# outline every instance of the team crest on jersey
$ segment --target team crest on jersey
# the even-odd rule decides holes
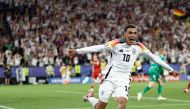
[[[136,49],[134,47],[132,50],[132,54],[135,55],[136,53]]]
[[[123,49],[122,49],[120,50],[119,51],[119,52],[123,52]]]

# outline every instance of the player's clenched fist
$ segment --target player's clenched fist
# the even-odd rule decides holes
[[[177,77],[179,74],[179,72],[174,70],[171,72],[170,73],[175,77]]]
[[[67,51],[69,56],[75,56],[77,53],[76,49],[70,49]]]

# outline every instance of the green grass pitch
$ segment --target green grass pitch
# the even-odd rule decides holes
[[[93,109],[95,108],[91,107],[90,103],[85,103],[82,101],[82,97],[90,87],[90,84],[70,84],[66,85],[26,85],[18,86],[20,85],[10,86],[0,86],[0,109]],[[190,109],[190,93],[184,94],[183,91],[187,84],[187,80],[183,82],[169,82],[165,83],[164,88],[163,96],[169,98],[167,99],[169,100],[160,102],[156,100],[157,94],[157,86],[156,84],[154,88],[144,95],[144,97],[139,103],[136,99],[136,94],[137,92],[142,90],[145,85],[147,85],[147,83],[134,83],[134,82],[131,84],[129,101],[127,105],[127,109]],[[107,109],[117,109],[117,104],[115,100],[110,98],[109,103]],[[96,84],[96,90],[95,90],[97,98],[97,95],[98,89]]]

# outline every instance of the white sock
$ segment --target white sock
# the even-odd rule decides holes
[[[92,105],[94,108],[95,106],[98,102],[99,100],[97,98],[93,97],[89,97],[88,100]]]

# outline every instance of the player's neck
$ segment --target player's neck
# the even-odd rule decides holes
[[[133,45],[129,44],[127,42],[125,43],[127,48],[132,46]]]

